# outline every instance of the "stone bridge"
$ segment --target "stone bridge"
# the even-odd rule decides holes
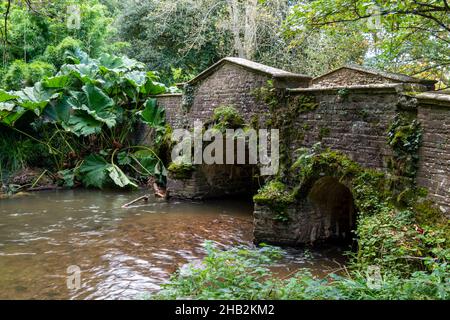
[[[239,58],[225,58],[206,70],[184,85],[182,94],[165,94],[157,97],[159,105],[165,107],[167,119],[172,128],[191,128],[195,120],[208,121],[218,106],[232,106],[241,114],[245,121],[255,127],[264,128],[269,125],[275,127],[274,118],[278,118],[277,125],[281,125],[280,144],[282,151],[291,158],[300,147],[311,147],[318,142],[331,149],[340,151],[362,166],[387,172],[394,151],[387,143],[387,133],[396,116],[402,116],[419,122],[423,133],[420,147],[416,184],[429,190],[428,196],[446,215],[450,213],[450,92],[435,91],[435,82],[351,65],[340,68],[317,78],[292,73]],[[316,188],[319,192],[310,191],[312,195],[289,212],[290,219],[288,223],[275,223],[272,218],[273,213],[255,204],[255,240],[273,243],[296,244],[308,242],[325,237],[333,224],[344,233],[353,227],[354,208],[352,204],[352,195],[348,188],[332,177],[323,177],[312,189]],[[247,165],[213,165],[197,165],[191,174],[182,177],[169,175],[168,188],[171,196],[196,199],[254,194],[262,182],[254,178],[255,168]],[[277,98],[275,109],[270,99],[260,97],[260,92],[271,93]]]

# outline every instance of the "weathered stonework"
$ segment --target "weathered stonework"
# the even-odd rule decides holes
[[[299,95],[305,95],[313,97],[318,106],[315,110],[299,114],[293,122],[295,132],[291,134],[290,148],[292,153],[300,147],[311,147],[318,142],[327,147],[344,152],[349,158],[367,167],[382,169],[386,168],[386,159],[392,155],[392,150],[386,145],[386,132],[395,114],[400,95],[395,87],[382,88],[350,89],[345,97],[339,96],[338,90],[312,89],[300,89],[290,91],[287,104],[291,107],[295,97]]]
[[[253,172],[257,169],[249,165],[198,165],[192,173],[191,177],[187,179],[174,179],[169,173],[167,188],[169,191],[169,196],[177,198],[192,199],[219,198],[226,196],[249,196],[256,192],[258,187],[253,178]]]
[[[284,213],[288,221],[279,221],[275,219],[273,211],[268,207],[255,204],[254,217],[254,234],[256,242],[263,242],[295,246],[307,243],[314,243],[322,241],[333,240],[337,241],[348,240],[352,237],[351,231],[354,230],[355,218],[355,211],[350,190],[344,185],[340,183],[334,178],[325,177],[318,180],[314,186],[304,198],[289,206]]]
[[[165,95],[158,97],[158,102],[165,107],[169,124],[175,128],[191,128],[195,120],[207,121],[212,117],[215,108],[230,104],[241,114],[247,123],[256,122],[262,129],[272,125],[280,131],[280,145],[287,153],[287,168],[295,158],[297,148],[310,147],[319,142],[325,147],[340,151],[362,166],[388,172],[388,162],[393,158],[393,151],[387,143],[387,132],[397,114],[406,112],[413,118],[417,117],[423,129],[423,142],[421,150],[417,183],[430,190],[430,198],[445,211],[450,212],[450,98],[427,93],[416,97],[416,93],[434,89],[434,82],[391,73],[373,71],[358,67],[344,67],[312,80],[306,77],[235,58],[227,58],[205,71],[188,83],[192,102],[188,109],[182,107],[183,98],[179,95]],[[278,213],[266,206],[255,205],[254,218],[254,233],[256,241],[294,245],[347,236],[351,229],[354,212],[351,191],[338,183],[318,195],[307,195],[285,209],[288,222],[275,219]],[[168,188],[170,195],[176,197],[200,199],[255,192],[251,167],[233,165],[199,165],[190,179],[178,180],[168,177]],[[255,96],[255,90],[267,86],[269,79],[280,94],[277,105],[271,108]],[[305,98],[314,102],[305,105],[299,105]],[[272,123],[273,117],[282,117],[281,122]],[[332,190],[341,190],[339,195]]]
[[[225,64],[217,70],[217,71],[207,78],[198,82],[194,83],[195,89],[195,96],[193,104],[189,114],[191,120],[207,121],[213,114],[214,109],[220,106],[231,105],[237,109],[247,122],[250,121],[251,117],[256,114],[262,115],[268,111],[267,106],[258,103],[252,93],[252,91],[265,85],[270,78],[266,75],[249,72],[242,67],[232,64]]]
[[[192,95],[188,100],[192,99],[192,103],[187,109],[182,106],[183,97],[179,95],[164,95],[158,96],[158,104],[166,108],[167,121],[173,129],[182,128],[193,128],[194,121],[200,121],[204,123],[210,120],[216,108],[222,106],[233,106],[242,116],[246,123],[251,123],[256,126],[263,126],[269,109],[267,105],[257,100],[254,91],[264,86],[271,80],[276,86],[285,87],[307,87],[312,78],[291,73],[238,58],[225,58],[190,81],[186,85]],[[191,181],[175,181],[169,175],[168,182],[168,189],[170,194],[175,197],[192,198],[205,198],[218,197],[229,194],[240,194],[245,193],[250,194],[254,189],[249,182],[244,180],[252,180],[252,177],[247,175],[253,171],[243,169],[239,166],[216,165],[218,166],[199,166]],[[208,167],[214,168],[205,173]]]
[[[182,94],[164,94],[157,97],[158,101],[158,105],[164,108],[166,113],[166,121],[173,127],[178,127],[182,128],[184,123],[183,122],[183,118],[181,115],[181,106]]]
[[[366,67],[353,65],[349,65],[337,69],[316,78],[312,80],[312,87],[328,87],[353,86],[395,83],[412,84],[416,84],[424,86],[429,90],[434,90],[435,81],[428,80],[411,77],[405,75],[386,72],[371,69]]]
[[[418,119],[423,127],[423,139],[420,153],[419,170],[417,180],[418,184],[428,189],[430,198],[445,212],[450,215],[450,94],[440,94],[426,93],[418,96],[419,104]]]
[[[378,75],[367,74],[360,71],[348,69],[343,69],[330,74],[325,77],[321,77],[313,80],[313,86],[318,87],[342,86],[359,85],[379,84],[386,83],[390,83],[391,81]]]

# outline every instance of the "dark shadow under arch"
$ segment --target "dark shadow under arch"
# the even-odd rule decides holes
[[[333,177],[326,176],[319,179],[314,183],[307,196],[308,201],[312,206],[314,210],[314,215],[317,222],[315,230],[318,234],[321,240],[329,241],[350,242],[352,239],[352,232],[356,227],[356,211],[351,190],[337,179]]]

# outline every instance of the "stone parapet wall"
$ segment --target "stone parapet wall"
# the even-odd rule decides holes
[[[289,91],[287,99],[287,110],[293,110],[297,107],[294,105],[302,102],[304,96],[312,100],[317,106],[314,110],[302,111],[296,115],[292,123],[293,128],[290,132],[290,149],[293,157],[296,149],[303,147],[310,147],[319,142],[325,147],[343,152],[351,159],[366,167],[384,170],[386,169],[388,159],[392,156],[392,150],[387,144],[387,131],[394,118],[405,99],[401,92],[405,89],[400,85],[378,85],[333,89],[327,88],[303,89]]]
[[[248,123],[251,119],[256,114],[261,116],[268,111],[268,107],[256,101],[254,90],[267,85],[267,81],[270,80],[270,76],[263,74],[250,72],[246,69],[237,65],[229,64],[225,64],[214,73],[207,78],[199,82],[194,84],[194,99],[188,115],[191,122],[196,120],[205,121],[209,120],[212,116],[215,108],[225,105],[233,105]]]
[[[182,127],[184,114],[182,108],[182,93],[178,94],[166,94],[157,96],[158,105],[164,108],[166,113],[166,119],[167,123],[173,127]]]
[[[428,189],[429,193],[429,198],[439,205],[442,211],[446,212],[450,216],[450,94],[425,93],[418,96],[419,103],[418,118],[421,124],[423,131],[422,143],[419,155],[419,170],[417,180],[419,185]]]
[[[312,81],[313,86],[318,87],[342,86],[361,85],[377,84],[388,83],[393,82],[379,75],[374,75],[359,71],[355,70],[347,69],[342,69],[331,73],[326,76],[317,78]]]

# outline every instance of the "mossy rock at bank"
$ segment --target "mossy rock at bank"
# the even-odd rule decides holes
[[[182,163],[172,162],[168,167],[167,169],[170,177],[175,179],[182,180],[190,179],[192,177],[192,173],[195,171],[195,167],[193,164],[187,163]]]
[[[289,205],[293,204],[295,201],[293,194],[288,188],[285,184],[278,180],[274,180],[269,182],[263,187],[259,191],[253,198],[254,202],[260,205],[267,206],[273,210],[276,213],[275,220],[286,221],[288,220],[286,212]]]

